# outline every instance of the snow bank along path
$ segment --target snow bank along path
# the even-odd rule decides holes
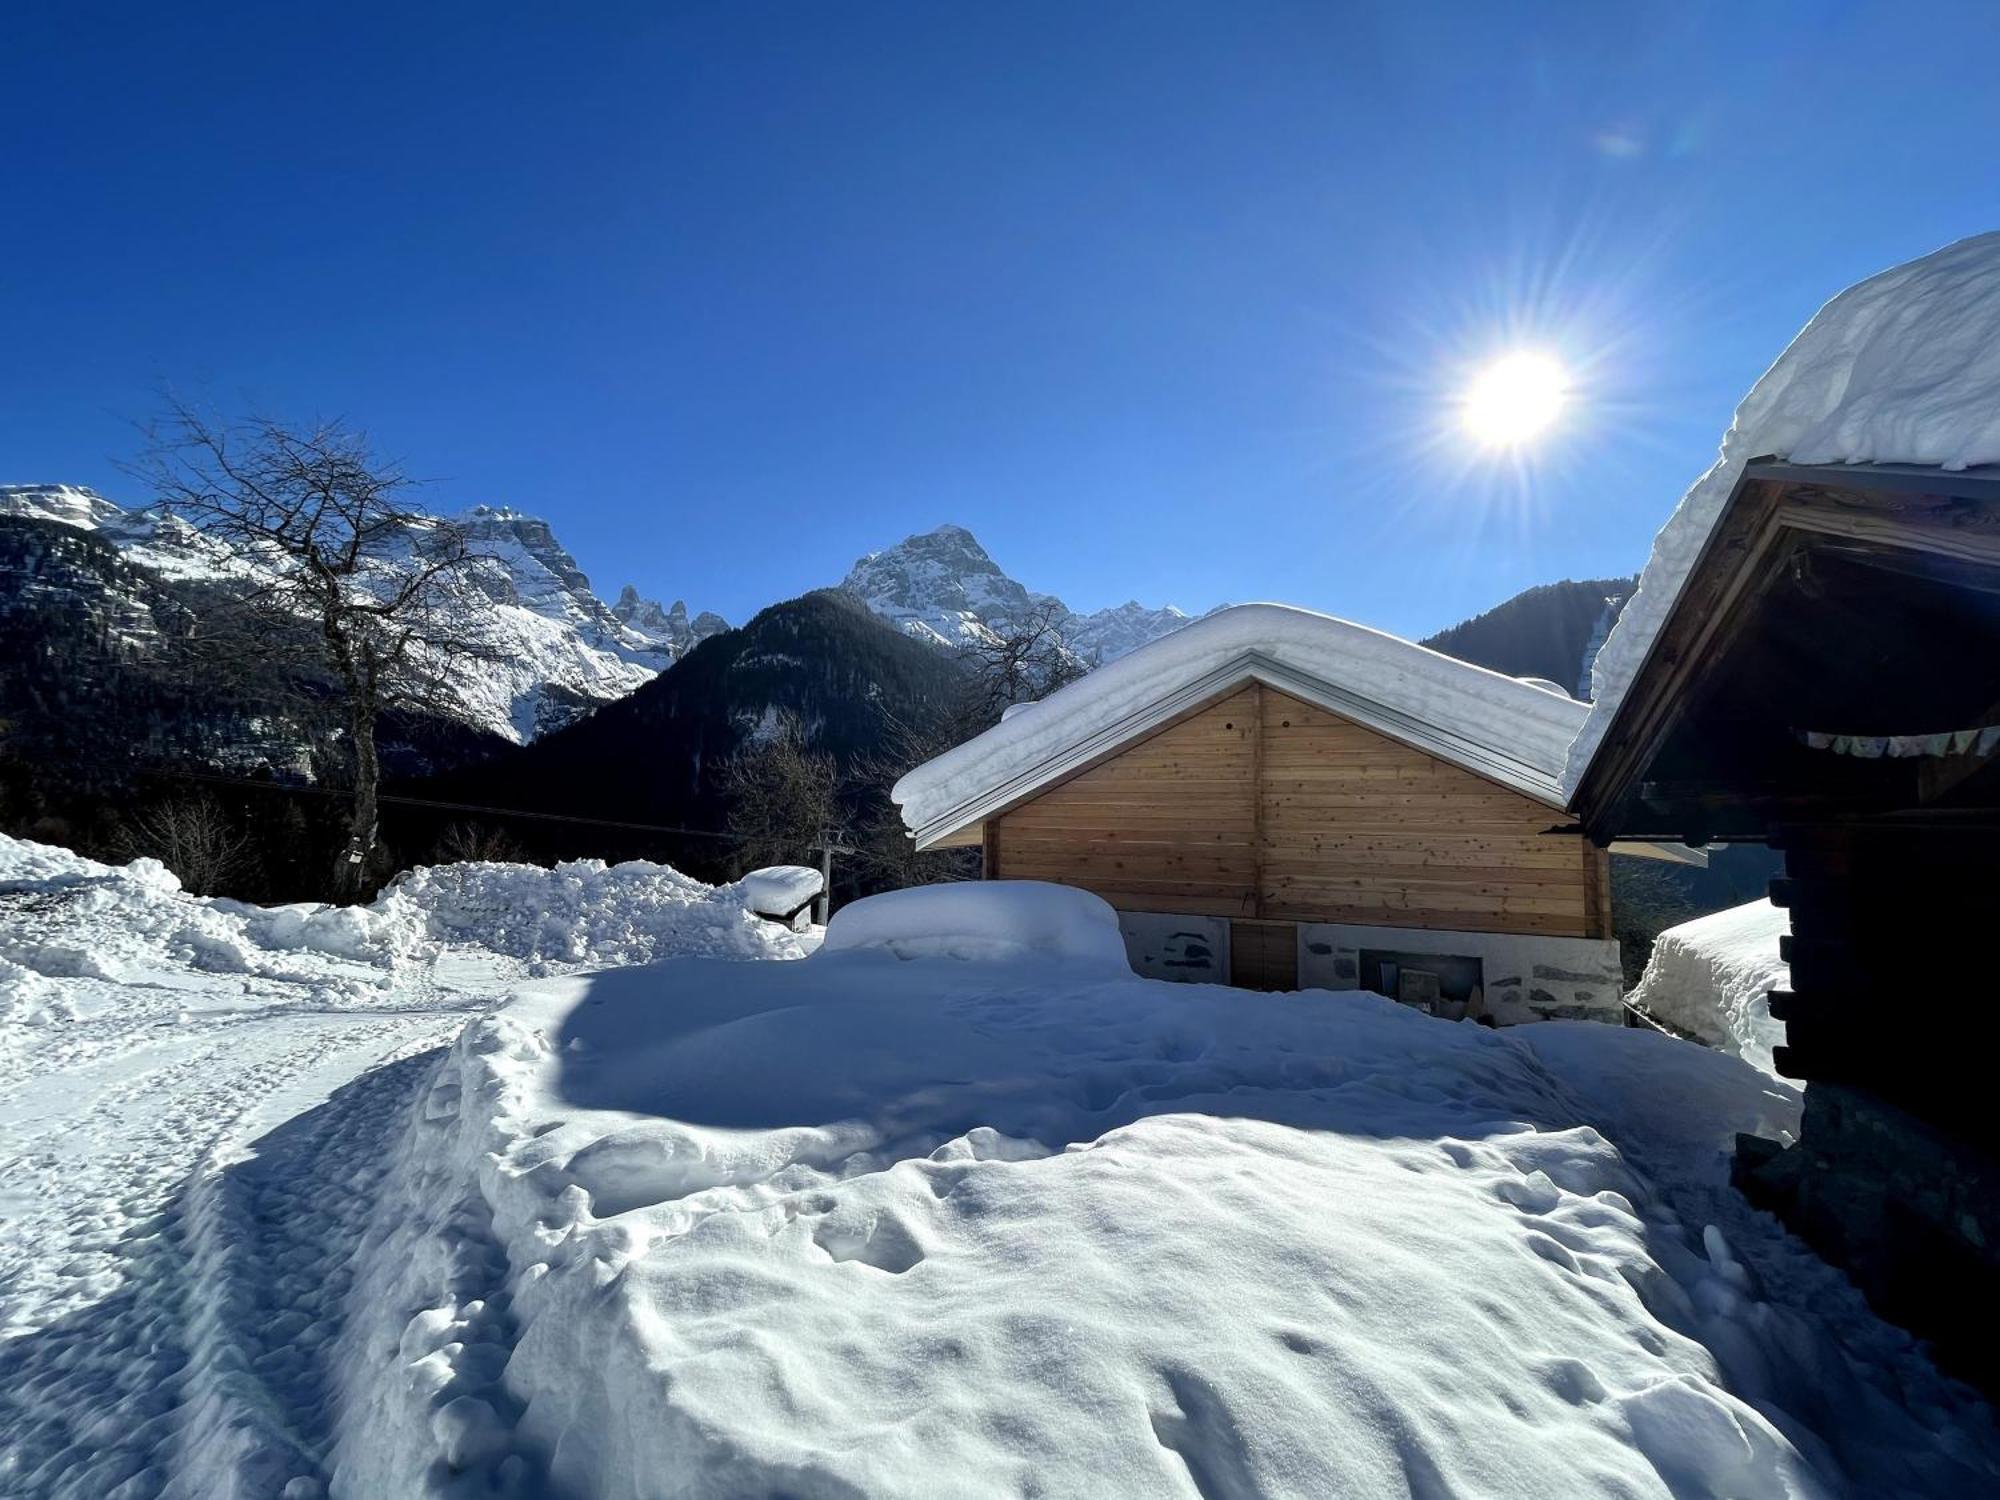
[[[1731,1132],[1789,1130],[1797,1094],[1730,1057],[1646,1032],[1556,1022],[1511,1034],[1436,1021],[1369,995],[1264,995],[1143,980],[1097,961],[1088,911],[998,883],[851,906],[808,963],[727,965],[692,958],[533,985],[460,1036],[405,1129],[363,1246],[337,1360],[344,1414],[332,1471],[337,1495],[895,1496],[1670,1496],[1971,1495],[2000,1486],[2000,1443],[1985,1405],[1948,1381],[1831,1272],[1725,1186]]]
[[[737,891],[713,889],[657,865],[457,866],[414,872],[368,908],[262,908],[188,897],[155,861],[109,868],[50,847],[0,838],[0,1493],[10,1497],[319,1494],[334,1420],[325,1360],[341,1315],[349,1259],[400,1123],[453,1033],[525,976],[683,952],[797,957],[814,942],[747,915]]]
[[[1637,589],[1597,657],[1593,672],[1593,708],[1570,749],[1564,785],[1574,790],[1749,459],[1769,455],[1803,464],[1906,463],[1955,469],[2000,462],[2000,231],[1964,240],[1868,279],[1842,292],[1816,314],[1739,405],[1715,464],[1690,488],[1657,536]]]
[[[1784,1026],[1769,1015],[1768,992],[1787,983],[1789,967],[1779,955],[1779,939],[1789,931],[1788,915],[1765,899],[1698,918],[1663,931],[1656,940],[1643,978],[1628,999],[1652,1015],[1775,1076],[1772,1048],[1784,1042]]]

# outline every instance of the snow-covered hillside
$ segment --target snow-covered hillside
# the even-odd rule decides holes
[[[1044,607],[1057,612],[1061,635],[1085,665],[1105,663],[1185,624],[1191,617],[1174,606],[1148,607],[1134,601],[1088,614],[1074,614],[1055,596],[1033,592],[1001,570],[969,531],[957,525],[945,525],[859,559],[840,586],[880,617],[918,638],[949,648],[1002,635]]]
[[[464,720],[516,742],[532,739],[597,704],[626,695],[726,623],[710,613],[690,619],[683,603],[666,610],[626,588],[616,607],[604,604],[544,521],[504,508],[477,507],[460,517],[478,559],[467,580],[492,607],[480,609],[473,621],[486,658],[453,672],[451,684]],[[149,511],[129,511],[85,488],[58,486],[0,486],[0,515],[46,520],[94,533],[112,544],[124,561],[171,585],[255,581],[255,570],[235,561],[183,522]],[[412,536],[412,554],[423,539]]]

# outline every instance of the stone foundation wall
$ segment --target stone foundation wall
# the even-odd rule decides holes
[[[1616,940],[1571,938],[1322,923],[1300,923],[1299,983],[1301,987],[1340,990],[1361,988],[1361,955],[1366,949],[1478,959],[1485,979],[1478,1005],[1467,1014],[1487,1016],[1500,1025],[1547,1019],[1622,1021],[1622,965]]]
[[[1754,1201],[1775,1212],[1825,1256],[1841,1264],[1884,1315],[1935,1341],[1942,1362],[1994,1395],[2000,1394],[2000,1350],[1993,1333],[2000,1325],[2000,1163],[1987,1151],[1863,1090],[1817,1081],[1806,1087],[1800,1140],[1789,1148],[1753,1137],[1739,1137],[1735,1169],[1736,1184]]]

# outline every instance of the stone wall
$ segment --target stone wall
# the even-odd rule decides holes
[[[1300,926],[1299,982],[1301,987],[1346,990],[1361,988],[1362,953],[1372,950],[1469,958],[1479,961],[1485,978],[1478,1002],[1465,1012],[1469,1017],[1485,1016],[1502,1025],[1545,1019],[1583,1019],[1620,1022],[1623,977],[1618,944],[1613,940],[1303,922]]]
[[[1884,1315],[1935,1341],[1941,1362],[1994,1396],[2000,1396],[2000,1353],[1992,1334],[2000,1324],[2000,1164],[1988,1150],[1861,1089],[1815,1080],[1805,1090],[1800,1140],[1792,1146],[1740,1135],[1734,1167],[1736,1183],[1753,1201],[1774,1211],[1827,1258],[1841,1264]]]

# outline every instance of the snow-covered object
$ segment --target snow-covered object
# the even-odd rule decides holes
[[[163,968],[192,967],[210,972],[279,977],[298,971],[321,977],[314,963],[327,957],[381,969],[431,957],[442,948],[465,947],[545,966],[643,963],[668,952],[747,957],[795,957],[811,951],[811,942],[756,919],[731,887],[711,887],[665,865],[579,860],[553,867],[477,862],[418,868],[401,877],[368,906],[298,904],[270,907],[186,895],[171,872],[152,858],[110,867],[50,846],[0,836],[0,916],[18,910],[23,919],[0,922],[0,961],[45,978],[81,977],[138,982]]]
[[[832,915],[820,953],[827,955],[869,951],[889,953],[900,959],[937,958],[999,962],[1027,959],[1129,967],[1117,913],[1094,893],[1047,882],[998,880],[947,883],[888,892],[852,903]]]
[[[1687,492],[1656,538],[1637,590],[1594,660],[1593,709],[1570,750],[1565,785],[1577,786],[1748,460],[1769,455],[1801,464],[1904,463],[1954,469],[2000,462],[2000,231],[1961,241],[1848,288],[1817,312],[1738,406],[1716,462]]]
[[[746,906],[751,912],[770,919],[789,920],[818,897],[824,888],[824,880],[820,871],[809,866],[783,865],[757,869],[736,883]]]
[[[589,706],[627,695],[726,623],[709,613],[690,620],[684,603],[665,611],[627,587],[615,608],[604,603],[544,521],[508,508],[479,506],[457,517],[475,557],[463,574],[468,596],[479,600],[465,622],[480,651],[479,659],[454,665],[446,684],[463,719],[515,742],[524,742],[572,720]],[[85,488],[60,485],[0,486],[0,515],[52,521],[99,534],[130,564],[176,583],[258,582],[261,565],[230,554],[183,521],[152,511],[129,511]],[[422,558],[428,522],[385,544],[379,562],[380,581],[389,585]]]
[[[1076,614],[1052,595],[1033,592],[1001,570],[968,529],[949,524],[858,559],[840,587],[879,617],[916,638],[947,648],[997,640],[1041,610],[1054,611],[1057,631],[1082,666],[1113,660],[1188,623],[1189,616],[1174,606],[1151,608],[1134,601],[1088,614]]]
[[[1387,634],[1316,612],[1274,603],[1227,607],[1108,664],[903,776],[891,793],[917,838],[944,831],[1001,790],[1017,797],[1049,775],[1116,745],[1240,681],[1254,678],[1318,702],[1554,804],[1565,751],[1588,710],[1567,696],[1464,662]]]
[[[1794,1130],[1798,1095],[1731,1058],[1643,1031],[1552,1022],[1546,1046],[1426,1018],[1371,995],[1264,995],[1146,980],[1073,963],[867,962],[852,956],[797,965],[676,962],[537,986],[466,1030],[408,1123],[349,1298],[332,1492],[351,1495],[574,1494],[605,1500],[722,1495],[929,1496],[1387,1496],[1795,1497],[1992,1493],[2000,1460],[1989,1411],[1869,1312],[1859,1294],[1725,1186],[1731,1132]],[[461,1424],[441,1416],[465,1399],[484,1402],[463,1470],[447,1467]]]
[[[755,917],[730,887],[711,887],[668,866],[641,861],[611,865],[599,860],[577,860],[548,867],[476,862],[418,868],[399,879],[371,908],[399,934],[413,934],[411,941],[472,946],[522,960],[553,964],[599,966],[646,963],[667,953],[703,953],[718,957],[793,957],[811,951],[811,942]]]
[[[1776,1077],[1771,1048],[1784,1042],[1784,1027],[1769,1014],[1768,991],[1787,985],[1789,969],[1779,954],[1779,939],[1789,931],[1788,915],[1765,899],[1707,915],[1663,931],[1656,940],[1644,975],[1628,999],[1650,1014],[1742,1059]]]

